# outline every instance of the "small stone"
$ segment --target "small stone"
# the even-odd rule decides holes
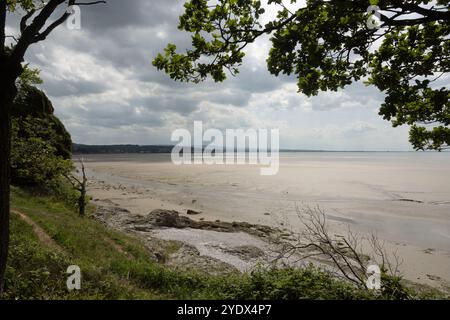
[[[198,215],[202,213],[200,212],[189,209],[187,211],[188,216],[189,215]]]

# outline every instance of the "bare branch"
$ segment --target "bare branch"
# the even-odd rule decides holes
[[[31,44],[41,41],[46,39],[49,34],[56,28],[66,21],[70,14],[70,13],[66,11],[56,20],[41,32],[47,22],[58,7],[63,4],[67,0],[50,0],[42,6],[44,7],[28,11],[22,19],[20,24],[21,32],[20,38],[12,53],[12,62],[18,64],[22,62],[26,51]],[[88,6],[102,3],[106,3],[106,1],[81,2],[78,3],[74,0],[68,0],[67,4],[67,8],[76,5]],[[36,15],[32,22],[27,26],[27,22],[35,13]]]
[[[339,235],[331,236],[328,229],[326,215],[324,211],[318,207],[314,208],[307,207],[301,211],[297,206],[297,213],[302,222],[305,229],[303,233],[297,235],[296,240],[291,241],[279,240],[275,241],[277,253],[275,260],[276,262],[294,257],[298,257],[298,261],[313,258],[317,259],[321,257],[330,262],[337,270],[337,275],[361,288],[367,288],[366,282],[368,278],[367,271],[368,264],[371,262],[379,264],[381,271],[393,276],[399,274],[399,268],[401,261],[396,252],[390,255],[386,251],[384,242],[382,242],[373,234],[367,239],[353,232],[349,229],[346,236]],[[368,243],[371,250],[371,254],[364,254],[362,250],[362,243]]]
[[[105,4],[108,2],[104,1],[95,1],[91,2],[83,3],[76,2],[72,5],[85,6],[100,4]]]
[[[70,13],[66,12],[65,12],[62,16],[55,21],[42,32],[36,35],[33,39],[33,43],[45,40],[50,33],[59,26],[65,22],[70,15]]]
[[[80,216],[84,216],[85,215],[86,205],[86,192],[88,180],[86,175],[84,162],[83,158],[80,158],[79,161],[81,165],[82,179],[77,178],[74,174],[64,174],[64,177],[69,181],[75,190],[76,190],[80,193],[78,197],[78,207]]]

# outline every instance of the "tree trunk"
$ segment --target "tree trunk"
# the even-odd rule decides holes
[[[0,82],[0,294],[3,293],[4,287],[4,278],[6,267],[8,253],[9,239],[10,195],[10,162],[11,140],[11,106],[16,93],[14,82],[12,85],[3,79]]]
[[[79,215],[83,217],[84,215],[85,217],[86,205],[85,199],[86,195],[86,191],[84,187],[82,187],[80,191],[79,206]]]
[[[80,159],[82,172],[82,180],[80,185],[80,189],[79,208],[79,212],[80,216],[85,216],[86,206],[86,188],[87,180],[84,163],[83,159]]]

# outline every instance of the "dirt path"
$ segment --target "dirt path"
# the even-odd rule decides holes
[[[18,215],[20,219],[32,227],[34,232],[38,238],[40,242],[51,248],[56,250],[61,253],[66,253],[63,247],[62,247],[54,240],[49,236],[47,232],[36,223],[29,217],[25,214],[19,211],[15,210],[11,210],[11,212]],[[126,256],[128,260],[132,260],[136,258],[126,251],[122,246],[118,244],[112,239],[102,235],[102,239],[107,242],[116,250],[120,253]]]
[[[30,218],[25,214],[16,210],[11,210],[11,212],[19,216],[21,220],[22,220],[33,228],[33,232],[35,233],[39,240],[41,242],[51,248],[54,249],[60,253],[66,253],[64,249],[54,240],[49,236],[47,232],[43,229]]]

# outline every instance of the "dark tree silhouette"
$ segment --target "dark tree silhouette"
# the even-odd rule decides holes
[[[16,82],[24,70],[24,56],[31,45],[46,39],[50,33],[67,20],[71,14],[69,7],[76,5],[95,5],[106,1],[98,1],[79,3],[74,0],[50,0],[46,2],[38,0],[0,0],[0,294],[4,289],[4,276],[8,254],[9,238],[10,198],[10,161],[11,139],[11,110],[13,101],[17,94]],[[17,10],[24,11],[20,23],[20,35],[17,37],[5,34],[7,14]],[[66,8],[62,14],[53,20],[52,16],[59,8]],[[10,37],[16,41],[13,45],[7,47],[6,40]]]

